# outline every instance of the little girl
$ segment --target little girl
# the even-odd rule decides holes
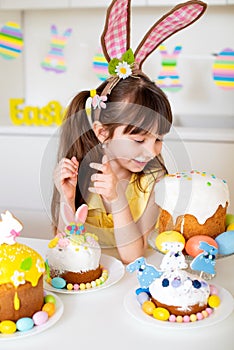
[[[147,33],[137,48],[134,55],[129,47],[130,39],[130,0],[113,0],[108,9],[105,26],[101,39],[103,51],[108,62],[109,72],[111,76],[94,91],[82,91],[72,101],[68,108],[62,128],[58,158],[58,164],[55,170],[54,177],[55,188],[52,203],[52,212],[55,231],[62,231],[65,225],[60,214],[60,206],[62,202],[67,202],[74,212],[83,203],[87,203],[89,210],[85,225],[87,231],[95,233],[99,238],[99,242],[102,248],[116,247],[120,258],[125,263],[129,263],[145,253],[147,245],[147,237],[154,228],[157,220],[158,210],[154,200],[154,188],[157,181],[167,172],[161,154],[163,136],[169,132],[172,121],[172,113],[167,97],[141,70],[142,65],[145,60],[166,38],[193,23],[204,13],[206,6],[203,2],[193,0],[178,5],[161,18]],[[92,99],[91,110],[91,119],[87,114],[86,107],[91,95]]]
[[[92,108],[92,128],[85,109],[86,102],[90,95],[90,91],[83,91],[75,97],[68,108],[60,139],[59,162],[56,168],[54,177],[55,185],[52,208],[54,222],[57,229],[62,231],[64,224],[60,216],[60,202],[66,201],[74,211],[83,203],[88,203],[89,211],[86,223],[86,229],[97,234],[102,247],[117,247],[121,260],[127,263],[144,254],[147,244],[147,236],[155,226],[158,213],[154,198],[153,188],[156,182],[166,171],[160,152],[162,147],[163,136],[169,132],[172,120],[172,113],[167,97],[149,78],[139,72],[137,75],[119,81],[108,96],[104,109],[99,110]],[[107,80],[96,91],[97,95],[102,96],[102,92],[108,84]]]

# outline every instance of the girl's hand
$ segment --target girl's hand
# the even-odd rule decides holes
[[[118,179],[116,175],[113,171],[110,162],[107,157],[108,156],[104,155],[102,160],[102,164],[98,163],[90,163],[90,167],[99,171],[101,173],[96,173],[91,176],[91,181],[93,181],[93,187],[89,187],[89,191],[91,192],[100,194],[107,202],[111,202],[115,201],[118,197],[117,188],[118,183]]]
[[[77,180],[78,182],[78,171],[79,163],[74,155],[71,159],[65,158],[62,159],[58,164],[55,169],[54,174],[54,182],[61,196],[62,197],[69,202],[69,201],[73,201],[75,199]]]

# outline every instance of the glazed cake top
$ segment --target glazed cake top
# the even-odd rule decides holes
[[[159,182],[155,185],[155,201],[160,207],[168,212],[172,217],[174,223],[177,217],[182,215],[189,214],[195,216],[200,224],[204,224],[207,219],[213,216],[219,206],[225,207],[228,202],[229,204],[229,193],[228,186],[225,180],[218,178],[213,174],[192,170],[193,171],[177,172],[173,174],[168,174]]]

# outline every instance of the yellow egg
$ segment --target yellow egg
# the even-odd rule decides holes
[[[208,299],[208,303],[210,307],[215,308],[219,306],[220,304],[220,300],[219,296],[215,295],[211,295]]]
[[[153,317],[159,320],[166,321],[169,319],[170,315],[169,311],[167,309],[160,307],[156,307],[153,311]]]
[[[149,301],[145,301],[142,305],[142,310],[149,315],[153,315],[153,312],[156,307],[154,303],[152,301],[148,300]]]
[[[230,231],[234,230],[234,223],[232,223],[228,225],[226,229],[226,231]]]
[[[156,237],[155,244],[158,250],[164,253],[167,253],[168,250],[164,250],[162,246],[162,243],[169,242],[179,242],[185,244],[185,240],[183,235],[180,233],[176,231],[170,230],[172,231],[165,231],[161,233]]]
[[[10,320],[5,320],[0,323],[0,332],[4,334],[11,334],[16,332],[16,326],[15,322],[14,322]]]

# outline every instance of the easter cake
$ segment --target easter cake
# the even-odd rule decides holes
[[[62,207],[62,215],[66,226],[63,232],[56,235],[49,243],[46,257],[47,275],[47,281],[51,283],[53,287],[60,289],[64,288],[71,289],[81,289],[90,288],[103,283],[107,276],[107,271],[100,266],[101,250],[97,236],[91,233],[85,232],[84,225],[88,211],[88,207],[84,204],[79,207],[74,215],[69,206],[65,204]]]
[[[207,235],[215,239],[220,234],[225,231],[225,223],[226,213],[229,201],[229,191],[226,181],[218,178],[212,174],[210,175],[205,172],[192,171],[180,172],[166,175],[155,187],[155,201],[160,208],[160,212],[158,222],[158,232],[161,233],[165,231],[174,230],[183,234],[186,240],[195,235]]]
[[[38,253],[26,245],[19,243],[15,240],[22,228],[22,224],[7,210],[5,213],[1,214],[0,229],[0,321],[8,320],[15,321],[24,317],[32,317],[32,315],[41,310],[44,303],[43,276],[45,269],[44,261]]]
[[[137,278],[141,287],[136,289],[136,297],[142,309],[146,314],[150,315],[159,320],[173,322],[190,322],[199,321],[209,316],[219,306],[221,301],[218,294],[218,290],[214,285],[210,285],[202,276],[203,273],[214,273],[215,257],[217,253],[217,248],[205,242],[201,242],[202,253],[193,260],[190,265],[191,270],[199,271],[200,275],[186,271],[188,265],[182,252],[184,248],[184,244],[179,241],[167,242],[166,240],[163,244],[166,253],[163,258],[159,268],[147,263],[143,256],[126,266],[127,271],[132,273],[137,270]]]

